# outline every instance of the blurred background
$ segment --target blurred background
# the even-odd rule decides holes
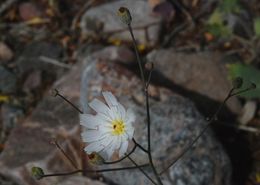
[[[49,90],[57,87],[77,104],[79,96],[80,77],[76,68],[80,68],[82,61],[89,56],[102,61],[113,61],[120,64],[122,74],[129,76],[135,76],[136,81],[140,79],[131,39],[127,27],[120,22],[116,14],[117,9],[121,6],[129,7],[133,20],[132,25],[143,61],[155,63],[155,71],[152,77],[151,97],[162,100],[164,96],[159,96],[157,88],[162,88],[180,96],[189,99],[204,118],[210,117],[225,98],[231,86],[231,81],[236,77],[242,77],[244,82],[242,89],[250,86],[251,82],[256,83],[256,89],[232,98],[219,116],[217,123],[212,126],[214,136],[221,144],[230,161],[232,171],[230,184],[239,185],[260,185],[260,111],[259,107],[260,83],[260,2],[256,0],[125,0],[118,1],[101,0],[1,0],[0,5],[0,167],[0,184],[8,185],[15,184],[36,184],[23,171],[33,160],[40,164],[41,159],[47,156],[49,152],[56,148],[48,145],[49,138],[71,139],[71,143],[64,146],[71,152],[71,146],[82,147],[77,138],[70,137],[71,127],[66,125],[62,127],[54,127],[55,131],[59,132],[58,136],[50,131],[48,138],[33,130],[51,130],[56,123],[62,125],[56,118],[49,118],[43,110],[57,109],[57,117],[61,116],[65,120],[73,117],[72,124],[77,124],[77,113],[68,108],[65,112],[58,112],[64,107],[60,100],[44,98],[50,96]],[[66,181],[66,183],[90,184],[99,183],[89,180],[101,178],[96,176],[92,176],[88,181],[80,179]],[[133,94],[134,102],[141,103],[143,97],[139,94]],[[98,64],[102,74],[107,72],[106,64]],[[50,122],[42,128],[35,123]],[[34,154],[33,147],[37,148],[38,153]],[[79,164],[84,163],[81,159],[77,159]],[[112,184],[109,179],[103,182]],[[196,184],[205,184],[203,180]],[[71,80],[68,85],[63,82]],[[104,85],[108,90],[113,88]],[[70,167],[64,167],[65,172]],[[122,82],[129,83],[121,78]],[[98,88],[92,84],[93,89]]]

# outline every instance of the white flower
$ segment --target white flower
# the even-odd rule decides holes
[[[121,157],[126,153],[128,146],[128,142],[132,139],[134,131],[132,124],[135,120],[135,116],[129,108],[126,112],[124,107],[118,102],[111,92],[103,92],[103,94],[106,104],[97,99],[95,99],[89,103],[89,106],[98,113],[96,115],[88,114],[80,114],[80,124],[87,128],[82,134],[81,133],[84,142],[88,143],[87,147],[85,147],[85,151],[89,154],[96,152],[102,154],[106,154],[109,159],[115,151],[119,151],[119,157]]]

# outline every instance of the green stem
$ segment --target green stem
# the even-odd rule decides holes
[[[141,74],[142,81],[143,83],[143,87],[145,87],[145,80],[144,73],[141,61],[140,56],[138,52],[137,43],[135,38],[133,32],[131,25],[132,24],[128,24],[128,28],[131,35],[131,37],[133,41],[134,48],[138,63],[140,72]]]

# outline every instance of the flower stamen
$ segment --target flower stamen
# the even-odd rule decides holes
[[[123,120],[119,119],[115,120],[113,120],[112,123],[113,131],[113,135],[120,135],[124,133],[125,131],[125,124]]]

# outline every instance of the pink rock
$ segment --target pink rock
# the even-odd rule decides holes
[[[0,42],[0,60],[7,61],[8,61],[12,59],[14,54],[13,53],[11,49],[3,42]]]
[[[19,14],[22,20],[26,21],[36,17],[41,17],[42,15],[42,13],[36,5],[32,3],[26,2],[28,3],[22,3],[19,7]]]

